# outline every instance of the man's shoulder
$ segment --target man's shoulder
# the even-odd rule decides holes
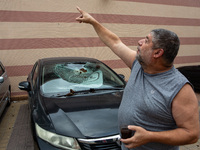
[[[134,70],[136,68],[141,68],[141,66],[137,59],[135,60],[133,61],[135,62],[133,62],[131,70]]]

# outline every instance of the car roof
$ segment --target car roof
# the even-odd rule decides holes
[[[79,61],[85,62],[89,61],[90,62],[101,62],[98,60],[93,58],[81,57],[53,57],[49,58],[45,58],[39,59],[40,64],[44,64],[42,65],[54,63],[57,62],[55,63],[62,62],[81,62]]]

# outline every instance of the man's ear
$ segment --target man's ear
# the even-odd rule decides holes
[[[164,54],[164,50],[162,49],[158,49],[154,50],[154,58],[158,58],[162,56]]]

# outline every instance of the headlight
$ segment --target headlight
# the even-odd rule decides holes
[[[81,150],[81,149],[77,141],[73,138],[63,136],[59,135],[56,134],[43,129],[44,128],[42,128],[37,124],[35,124],[36,129],[36,133],[38,136],[39,137],[45,141],[46,141],[55,146],[61,148],[68,150]]]

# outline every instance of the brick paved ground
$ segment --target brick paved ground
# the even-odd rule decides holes
[[[0,120],[0,150],[26,150],[37,149],[35,146],[33,141],[32,141],[30,129],[29,122],[28,120],[30,119],[27,112],[28,112],[28,108],[26,104],[28,103],[26,100],[24,101],[12,102],[10,106],[6,110]],[[200,150],[200,138],[199,141],[197,143],[190,145],[181,146],[180,149],[181,150]],[[197,94],[197,97],[200,102],[200,94]],[[200,106],[199,109],[200,111]]]
[[[24,104],[20,106],[19,112],[14,125],[13,130],[11,135],[7,146],[7,150],[34,150],[34,142],[31,130],[30,121],[30,117],[28,108],[28,104]]]
[[[0,124],[0,150],[6,150],[7,145],[9,141],[11,134],[13,130],[14,124],[18,115],[19,110],[21,105],[23,104],[27,104],[27,101],[21,101],[16,103],[12,102],[11,104],[4,112],[3,116],[1,117]]]

